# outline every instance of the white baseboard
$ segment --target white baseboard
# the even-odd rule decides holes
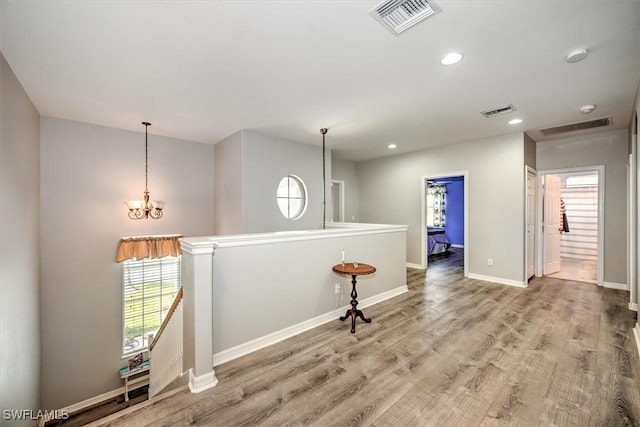
[[[629,306],[629,310],[638,312],[638,304],[634,303],[631,303],[630,301]]]
[[[527,287],[525,282],[508,279],[496,277],[482,275],[473,273],[468,273],[468,277],[473,279],[491,282],[501,284],[517,287],[523,288]]]
[[[406,265],[408,268],[423,269],[423,266],[419,264],[411,263],[406,263]]]
[[[189,369],[189,381],[188,386],[191,393],[199,393],[203,391],[207,390],[217,385],[218,381],[213,370],[202,375],[198,376],[194,375],[193,369]]]
[[[607,288],[612,289],[628,291],[628,288],[626,284],[611,282],[604,281],[604,287]]]
[[[221,364],[278,342],[333,320],[342,315],[349,306],[345,306],[315,318],[240,345],[213,355],[214,359],[214,366]],[[73,413],[94,405],[124,394],[124,386],[116,389],[70,405],[61,409]],[[358,307],[364,308],[402,294],[408,291],[407,284],[394,289],[373,296],[360,301]],[[216,385],[217,381],[213,372],[199,377],[193,377],[190,371],[189,389],[201,391]],[[148,385],[148,379],[129,387],[129,391]],[[158,397],[165,395],[161,393]]]
[[[340,316],[344,315],[345,310],[351,306],[345,305],[345,306],[324,314],[261,337],[219,352],[213,354],[213,361],[214,367],[253,352],[274,344],[329,322],[334,321]],[[359,301],[358,308],[365,308],[409,291],[406,284],[404,285]]]
[[[188,388],[187,384],[177,388],[160,394],[150,399],[128,407],[122,410],[104,417],[98,420],[85,425],[84,427],[101,427],[108,425],[112,422],[131,413],[141,410],[141,409],[152,405],[156,405],[160,400],[168,399],[178,393],[185,392]]]
[[[454,248],[464,248],[464,245],[462,244],[451,244],[450,246]]]
[[[70,414],[81,410],[94,405],[124,394],[124,387],[120,387],[120,388],[107,392],[73,404],[61,409],[69,412]],[[142,387],[148,385],[148,380],[144,380],[134,385],[129,387],[129,392]]]

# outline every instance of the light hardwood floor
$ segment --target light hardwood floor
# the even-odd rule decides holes
[[[627,310],[628,293],[555,279],[535,279],[524,289],[464,278],[458,251],[451,256],[430,264],[429,272],[408,269],[409,292],[363,311],[374,320],[371,324],[358,323],[356,334],[349,333],[349,322],[332,322],[267,348],[217,367],[218,386],[195,395],[183,390],[124,411],[116,417],[104,419],[94,425],[157,426],[207,425],[212,426],[484,426],[507,425],[538,426],[610,426],[637,425],[640,421],[640,364],[631,331],[635,314]]]
[[[597,283],[597,260],[584,260],[562,257],[560,263],[560,271],[549,275],[547,277],[583,282],[593,284]]]

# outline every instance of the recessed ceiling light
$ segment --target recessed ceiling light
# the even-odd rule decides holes
[[[513,125],[519,124],[523,122],[523,120],[518,118],[516,118],[509,121],[508,124]]]
[[[387,148],[389,149],[393,149],[397,148],[397,144],[392,143],[390,144],[389,144]]]
[[[596,106],[594,105],[585,105],[581,107],[580,110],[582,113],[586,114],[590,113],[595,110]]]
[[[463,57],[462,53],[452,52],[448,54],[441,60],[441,65],[450,65],[455,64],[461,61]]]
[[[588,54],[588,50],[583,48],[579,48],[572,51],[567,55],[566,60],[569,63],[575,63],[580,61],[586,58]]]

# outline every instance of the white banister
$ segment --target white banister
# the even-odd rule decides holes
[[[154,397],[173,381],[182,375],[183,371],[183,315],[182,292],[179,292],[166,319],[150,347],[150,367],[149,390],[149,398]]]

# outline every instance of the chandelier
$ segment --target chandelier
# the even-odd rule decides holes
[[[143,200],[131,200],[127,202],[129,209],[128,215],[130,219],[134,219],[134,220],[146,218],[158,219],[163,216],[162,207],[163,209],[163,202],[159,201],[150,201],[150,198],[148,188],[148,127],[152,124],[148,122],[141,122],[145,127],[145,188]]]

